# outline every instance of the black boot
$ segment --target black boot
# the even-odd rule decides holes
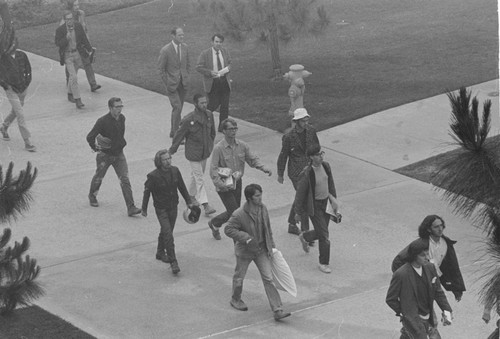
[[[174,274],[178,274],[180,271],[180,267],[179,269],[178,263],[175,259],[174,261],[172,261],[170,265],[171,265],[172,273]]]
[[[169,263],[171,262],[167,255],[166,256],[164,245],[163,234],[159,232],[157,250],[156,255],[156,259],[161,261],[165,263]]]

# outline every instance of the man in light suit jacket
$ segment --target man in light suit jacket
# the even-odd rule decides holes
[[[401,319],[403,327],[401,330],[401,339],[440,339],[441,337],[436,327],[436,321],[433,316],[433,304],[435,300],[443,312],[444,325],[451,324],[452,316],[451,314],[452,310],[443,291],[434,265],[429,262],[429,243],[421,239],[417,239],[409,245],[407,262],[394,273],[386,297],[386,302]]]
[[[220,107],[220,111],[218,131],[222,132],[221,122],[228,118],[230,90],[231,90],[230,70],[231,66],[231,58],[228,51],[222,47],[224,40],[224,36],[218,33],[212,36],[212,47],[202,52],[197,60],[196,70],[203,75],[203,81],[204,89],[207,94],[208,100],[208,110],[213,111]]]
[[[187,46],[184,42],[184,33],[182,29],[177,27],[171,30],[172,41],[161,49],[158,61],[158,65],[162,80],[166,87],[166,91],[172,107],[171,122],[170,138],[172,138],[179,127],[184,100],[188,85],[190,69],[190,59]]]

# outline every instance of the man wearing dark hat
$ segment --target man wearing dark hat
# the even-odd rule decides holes
[[[284,172],[288,162],[288,175],[296,191],[299,179],[299,175],[302,171],[309,163],[309,158],[306,153],[307,149],[314,144],[319,145],[319,141],[315,129],[308,124],[310,116],[305,108],[299,108],[294,111],[294,115],[293,120],[296,126],[282,137],[282,148],[278,158],[277,165],[278,181],[281,185],[284,181]],[[299,235],[303,231],[309,230],[309,221],[307,215],[303,215],[303,219],[301,219],[301,229],[298,228],[295,218],[294,206],[292,204],[288,219],[288,233]]]
[[[429,262],[429,243],[421,239],[417,239],[410,244],[408,248],[408,253],[407,262],[394,273],[386,297],[386,302],[391,309],[401,318],[402,326],[400,339],[436,339],[441,338],[436,326],[436,320],[433,316],[433,305],[435,300],[443,312],[443,321],[444,325],[450,325],[452,321],[452,310],[443,291],[434,265]]]
[[[156,259],[166,263],[170,263],[173,274],[178,274],[180,270],[175,253],[175,249],[173,233],[177,216],[177,208],[179,200],[178,191],[180,192],[189,208],[194,206],[191,200],[179,169],[171,164],[172,158],[166,149],[157,152],[154,159],[156,169],[148,174],[145,184],[142,206],[142,215],[147,218],[147,209],[150,196],[152,193],[156,214],[161,227],[159,235],[156,255]]]

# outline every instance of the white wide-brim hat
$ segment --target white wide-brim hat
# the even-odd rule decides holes
[[[310,116],[305,108],[298,108],[294,111],[294,115],[292,119],[292,120],[296,121]]]

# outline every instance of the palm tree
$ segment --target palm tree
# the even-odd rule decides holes
[[[491,100],[484,101],[482,116],[478,113],[479,103],[476,97],[472,98],[471,91],[463,87],[456,93],[449,92],[448,97],[451,103],[452,113],[450,125],[451,129],[450,133],[456,144],[460,146],[459,151],[447,157],[433,176],[431,181],[442,194],[444,198],[452,207],[455,213],[470,220],[475,225],[481,229],[487,236],[486,245],[487,260],[490,264],[486,269],[484,275],[485,281],[482,286],[480,299],[484,305],[491,305],[500,301],[500,248],[500,138],[488,138],[490,127]]]
[[[12,312],[17,305],[27,305],[33,300],[43,295],[43,290],[38,282],[35,281],[40,272],[40,267],[36,265],[36,260],[29,257],[29,255],[23,256],[29,248],[30,242],[28,238],[24,237],[21,243],[15,242],[13,247],[7,245],[11,238],[11,228],[5,228],[0,239],[0,314],[4,315]],[[33,169],[29,161],[24,171],[23,169],[15,179],[13,176],[13,169],[14,165],[11,161],[4,178],[3,168],[0,165],[0,222],[6,222],[16,218],[24,212],[28,210],[31,199],[30,190],[37,175],[37,168]]]

